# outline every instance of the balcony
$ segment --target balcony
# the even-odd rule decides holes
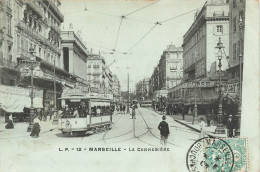
[[[93,65],[93,68],[100,68],[100,65]]]
[[[99,72],[93,72],[92,75],[97,76],[101,75],[100,74]]]
[[[25,1],[27,6],[37,13],[42,19],[44,17],[44,13],[43,9],[42,9],[37,5],[35,4],[37,3],[31,0],[27,1]]]
[[[224,17],[224,11],[216,11],[213,13],[213,17]]]
[[[53,45],[49,40],[45,38],[38,32],[34,29],[28,26],[24,21],[20,20],[19,19],[17,26],[17,27],[21,29],[23,33],[27,33],[25,34],[30,35],[39,42],[46,45],[53,51],[58,54],[60,54],[60,52],[59,48]]]
[[[63,15],[55,4],[50,0],[44,0],[44,2],[48,5],[50,9],[58,19],[62,22],[64,21],[64,16]]]
[[[0,67],[4,67],[16,70],[17,63],[13,62],[10,60],[3,58],[3,52],[0,52]]]
[[[59,35],[61,31],[59,27],[56,25],[50,22],[49,21],[49,25],[48,23],[49,27],[50,27],[56,32],[57,32]]]

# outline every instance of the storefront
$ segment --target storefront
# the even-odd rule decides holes
[[[29,117],[28,109],[30,109],[31,105],[31,96],[30,98],[31,93],[31,89],[27,88],[18,87],[10,86],[0,85],[0,95],[1,93],[0,100],[1,118],[8,119],[9,114],[12,114],[15,123],[16,122],[21,122],[28,121],[28,115]],[[42,105],[43,99],[43,91],[38,90],[34,90],[34,92],[33,105],[35,109],[42,109],[43,107],[43,103]]]

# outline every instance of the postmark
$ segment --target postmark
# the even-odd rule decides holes
[[[189,149],[186,156],[186,163],[187,167],[190,172],[209,171],[223,171],[227,172],[232,171],[234,164],[234,154],[232,149],[230,145],[225,141],[221,139],[217,138],[202,138],[198,140],[197,140]]]

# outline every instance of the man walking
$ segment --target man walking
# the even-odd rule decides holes
[[[232,138],[233,136],[234,125],[234,121],[232,119],[232,115],[229,115],[229,117],[226,124],[227,124],[227,128],[228,132],[227,130],[228,138]]]
[[[158,127],[159,131],[160,129],[161,139],[161,144],[165,146],[166,148],[167,144],[167,141],[169,133],[170,135],[168,123],[164,120],[166,120],[166,116],[163,116],[162,119],[164,121],[160,122],[160,123]]]

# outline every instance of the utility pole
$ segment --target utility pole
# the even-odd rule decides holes
[[[129,113],[130,99],[129,85],[129,72],[128,74],[128,86],[127,84],[128,90],[128,100],[127,113]]]
[[[54,56],[54,68],[53,72],[54,74],[53,78],[54,90],[54,105],[53,114],[54,112],[53,118],[53,122],[58,122],[57,111],[57,104],[56,99],[57,101],[56,94],[56,60]]]

